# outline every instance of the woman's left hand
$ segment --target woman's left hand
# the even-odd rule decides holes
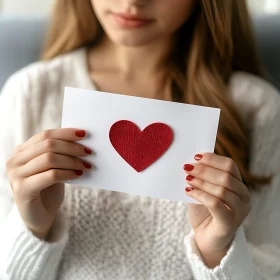
[[[213,153],[202,153],[194,157],[199,164],[188,164],[184,165],[184,169],[188,175],[186,178],[193,190],[187,192],[186,187],[186,194],[200,202],[202,204],[188,204],[188,210],[191,224],[195,233],[195,239],[204,261],[208,267],[214,267],[219,264],[221,260],[225,255],[236,232],[242,222],[248,215],[250,211],[250,194],[246,186],[244,185],[238,168],[234,161],[230,158],[219,156]]]

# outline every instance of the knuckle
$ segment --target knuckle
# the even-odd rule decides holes
[[[226,163],[226,170],[231,171],[233,171],[235,167],[235,162],[230,158],[229,158]]]
[[[220,179],[220,182],[221,186],[228,186],[231,182],[231,178],[229,174],[227,173],[223,175],[222,175]]]
[[[209,208],[213,209],[217,209],[220,205],[221,202],[220,201],[217,197],[217,200],[216,198],[212,198],[214,199],[210,200],[209,204]]]
[[[22,190],[23,180],[18,178],[18,179],[15,180],[12,184],[12,188],[15,194],[16,192],[17,194],[21,192]]]
[[[51,180],[54,181],[58,181],[59,179],[59,172],[57,170],[53,169],[49,171],[49,175]]]
[[[48,130],[44,130],[42,133],[41,139],[42,138],[44,140],[49,139],[51,135],[51,131],[53,130],[49,129]]]
[[[206,190],[207,188],[207,182],[206,181],[202,181],[201,184],[201,190]]]
[[[55,144],[55,141],[52,139],[48,139],[44,140],[44,145],[47,150],[50,151],[54,150],[56,142]]]
[[[45,152],[44,158],[45,156],[44,160],[48,166],[52,166],[55,162],[55,154],[51,152],[47,152],[46,154]]]
[[[251,205],[249,204],[245,204],[244,210],[243,213],[244,211],[244,216],[247,217],[250,213],[251,209]]]
[[[207,153],[206,156],[208,157],[208,161],[210,162],[214,160],[216,155],[217,154],[211,153]]]
[[[227,198],[226,197],[226,195],[227,191],[225,187],[219,187],[218,194],[219,197],[223,199]]]
[[[249,204],[251,199],[251,197],[249,191],[245,191],[247,192],[242,196],[244,197],[242,197],[244,202]]]
[[[5,167],[7,172],[9,172],[11,166],[13,161],[13,158],[9,158],[6,162]]]
[[[250,203],[251,199],[250,193],[249,195],[248,193],[245,197],[247,203]]]
[[[18,177],[16,175],[17,169],[12,169],[14,170],[10,170],[8,173],[8,176],[9,180],[14,181],[16,180],[14,179]]]
[[[247,186],[245,184],[246,195],[250,201],[251,198],[251,195],[249,190]]]

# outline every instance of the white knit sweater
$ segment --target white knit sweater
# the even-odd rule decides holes
[[[66,184],[66,197],[52,229],[50,242],[39,240],[27,229],[19,216],[5,170],[5,164],[16,146],[26,141],[33,135],[50,128],[60,128],[61,122],[64,87],[69,86],[93,90],[94,86],[88,73],[84,47],[67,54],[60,56],[48,62],[36,62],[13,74],[6,83],[0,97],[0,275],[1,279],[24,280],[85,280],[90,279],[103,280],[180,280],[197,279],[241,280],[280,279],[280,175],[275,176],[272,184],[263,189],[258,193],[252,192],[252,211],[237,231],[233,242],[227,254],[221,261],[220,265],[211,270],[205,266],[197,249],[188,217],[186,203],[130,195],[121,193]],[[238,72],[231,77],[228,94],[239,110],[251,133],[251,171],[257,174],[267,175],[280,168],[280,98],[276,89],[262,79],[246,73]]]

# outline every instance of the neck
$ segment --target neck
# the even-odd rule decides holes
[[[139,75],[140,72],[142,76],[146,76],[153,75],[157,73],[162,72],[162,70],[166,64],[166,59],[173,45],[173,41],[172,38],[167,38],[163,40],[159,41],[153,42],[147,45],[136,47],[132,47],[128,46],[118,45],[114,43],[105,35],[100,44],[96,47],[99,49],[97,52],[99,56],[103,61],[103,65],[110,65],[110,67],[120,72],[124,75],[133,77]]]

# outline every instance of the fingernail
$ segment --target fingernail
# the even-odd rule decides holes
[[[86,148],[84,148],[84,149],[87,154],[91,154],[92,152],[90,149]]]
[[[188,192],[192,191],[194,188],[187,187],[186,189],[185,187],[185,191]]]
[[[74,172],[77,173],[75,174],[79,176],[83,175],[83,171],[78,170],[74,170]]]
[[[78,137],[85,137],[86,132],[83,130],[77,130],[76,132],[75,130],[75,135]]]
[[[91,167],[91,164],[84,162],[83,161],[83,164],[87,169],[91,169],[92,165]]]
[[[185,164],[184,166],[184,170],[190,172],[188,171],[192,171],[194,168],[194,166],[190,164]]]
[[[187,177],[186,175],[186,180],[191,181],[195,178],[193,177],[195,176],[189,175]]]
[[[194,158],[196,160],[201,160],[203,156],[200,154],[196,154]]]

